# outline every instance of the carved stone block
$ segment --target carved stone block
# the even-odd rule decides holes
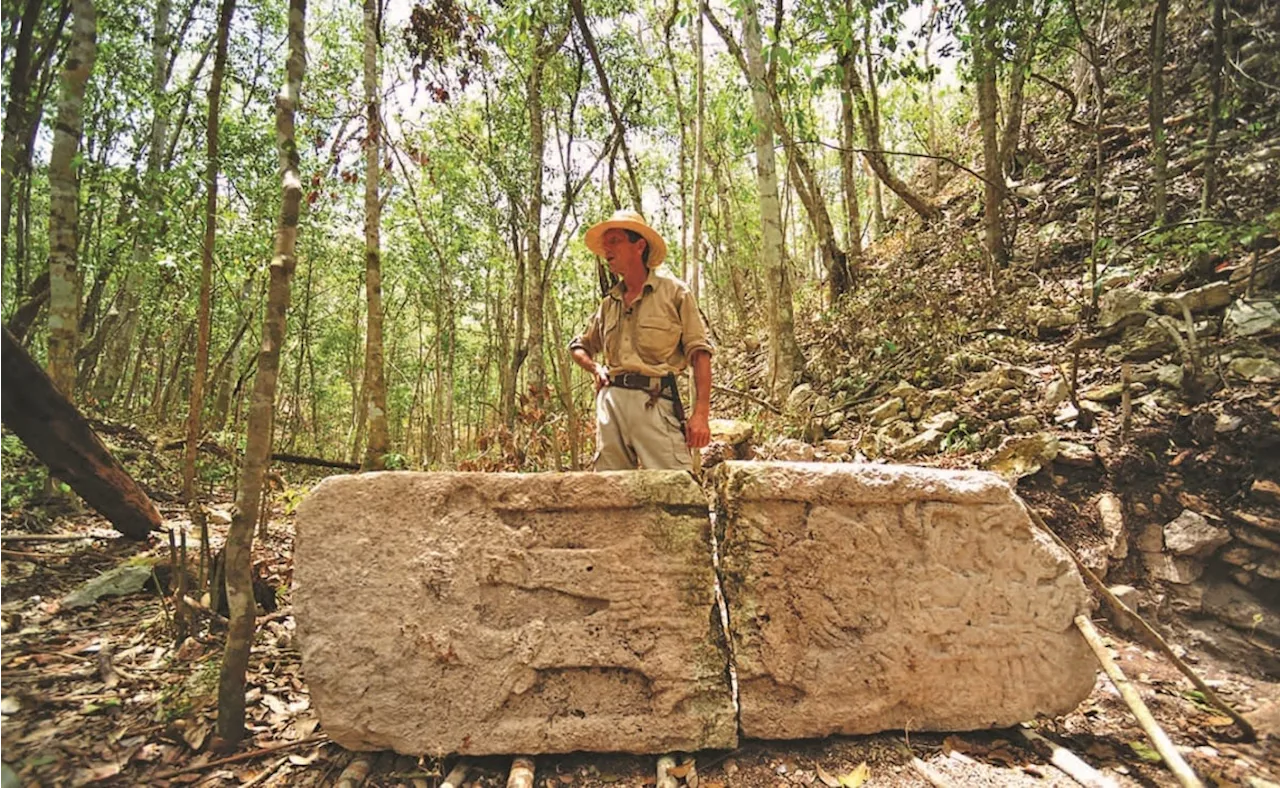
[[[573,751],[663,752],[735,747],[738,738],[723,638],[713,622],[714,584],[706,498],[686,472],[548,474],[380,473],[328,478],[298,508],[294,600],[306,680],[326,733],[349,750],[393,749],[405,754],[559,753]]]
[[[1070,558],[1045,535],[1036,530],[1006,483],[992,474],[896,466],[726,462],[718,471],[718,515],[724,582],[740,696],[742,735],[753,738],[790,739],[891,730],[961,730],[1006,726],[1044,714],[1066,713],[1088,695],[1095,681],[1095,661],[1072,619],[1088,609],[1088,594]]]

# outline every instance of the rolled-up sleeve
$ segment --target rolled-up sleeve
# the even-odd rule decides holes
[[[603,347],[601,328],[603,303],[591,317],[588,322],[586,329],[572,340],[569,344],[570,351],[581,348],[594,358],[598,357]]]
[[[703,351],[710,355],[714,355],[714,347],[709,338],[708,332],[693,294],[690,290],[684,288],[678,309],[682,326],[682,342],[685,358],[691,359],[696,352]]]

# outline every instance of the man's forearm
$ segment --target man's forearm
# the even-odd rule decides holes
[[[711,367],[711,355],[704,351],[696,351],[691,360],[694,374],[695,394],[694,412],[699,412],[709,415],[712,382]]]
[[[597,368],[597,364],[591,355],[583,347],[576,347],[571,350],[571,355],[576,364],[586,371],[594,374]]]

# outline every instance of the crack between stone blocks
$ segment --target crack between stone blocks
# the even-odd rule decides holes
[[[713,570],[715,603],[718,611],[721,630],[728,656],[727,666],[733,707],[738,735],[742,737],[741,709],[736,664],[727,601],[724,591],[722,571],[720,561],[719,542],[717,528],[717,512],[712,504],[708,509],[711,556]]]

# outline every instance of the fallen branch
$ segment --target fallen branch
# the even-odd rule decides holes
[[[1072,559],[1083,576],[1117,615],[1135,625],[1161,653],[1165,655],[1193,684],[1204,696],[1206,700],[1231,718],[1247,741],[1255,741],[1257,737],[1256,731],[1250,723],[1223,700],[1175,653],[1162,636],[1134,611],[1117,598],[1095,574],[1087,567],[1076,553],[1032,510],[1023,501],[1023,506],[1033,523],[1050,536]]]
[[[764,407],[776,414],[781,414],[781,410],[770,402],[745,392],[730,388],[713,384],[712,387],[713,391],[729,394],[751,401]]]
[[[248,760],[285,749],[311,744],[322,744],[331,741],[326,735],[321,734],[291,742],[285,742],[274,744],[200,764],[192,765],[151,776],[150,780],[160,780],[169,779],[184,774]]]
[[[1158,724],[1134,687],[1111,657],[1097,630],[1086,615],[1077,615],[1074,620],[1077,627],[1093,651],[1099,662],[1115,687],[1137,719],[1144,732],[1173,774],[1184,788],[1203,788],[1203,784],[1180,755],[1168,736]]]
[[[72,554],[60,553],[41,553],[6,550],[0,550],[0,557],[20,559],[25,560],[29,559],[40,560],[64,560],[74,557]]]
[[[116,539],[116,535],[64,534],[7,534],[0,536],[0,543],[7,542],[29,541],[58,542],[99,539]]]
[[[1027,728],[1022,728],[1020,731],[1023,737],[1034,745],[1042,745],[1051,751],[1050,762],[1059,769],[1085,788],[1118,788],[1118,781],[1101,773],[1064,747]]]
[[[263,783],[277,772],[284,764],[288,762],[289,756],[284,756],[276,761],[261,772],[257,776],[250,780],[241,784],[238,788],[252,788]]]

